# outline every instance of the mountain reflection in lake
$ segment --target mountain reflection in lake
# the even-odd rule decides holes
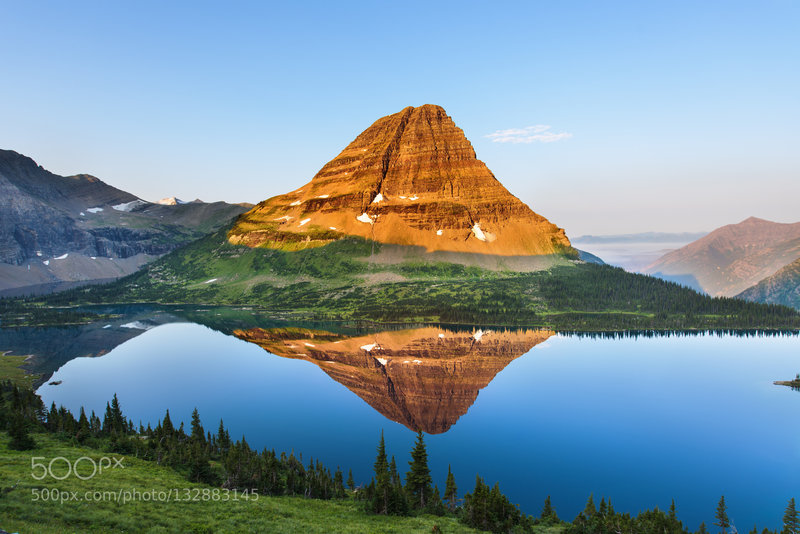
[[[616,509],[633,513],[656,506],[666,509],[674,497],[680,516],[690,528],[712,523],[715,504],[724,493],[733,519],[741,527],[754,524],[776,529],[789,497],[799,498],[800,426],[796,424],[800,395],[772,381],[795,375],[800,369],[800,339],[796,336],[674,335],[670,337],[591,338],[540,332],[427,327],[375,333],[357,325],[288,325],[239,311],[208,309],[129,313],[110,323],[70,331],[67,348],[48,347],[46,340],[56,330],[0,331],[0,348],[20,354],[34,353],[38,372],[56,371],[39,391],[46,403],[63,404],[77,413],[81,405],[100,414],[115,391],[133,423],[156,424],[168,407],[173,420],[187,422],[196,406],[207,429],[214,429],[222,418],[233,436],[245,435],[251,446],[298,452],[353,471],[357,482],[368,483],[380,431],[385,431],[388,449],[402,467],[414,442],[413,427],[429,432],[428,451],[434,481],[442,486],[450,463],[462,493],[471,489],[476,473],[495,483],[528,513],[538,514],[548,493],[561,517],[572,519],[590,495],[611,497]]]
[[[325,373],[357,395],[384,416],[413,430],[421,430],[432,435],[446,432],[474,403],[481,389],[512,361],[555,334],[549,331],[491,331],[459,332],[441,328],[426,328],[383,332],[354,337],[329,332],[296,328],[235,330],[234,336],[256,344],[273,354],[289,358],[306,360],[319,366]]]

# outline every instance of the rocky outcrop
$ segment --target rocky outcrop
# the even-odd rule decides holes
[[[797,259],[774,274],[738,295],[737,297],[756,302],[775,304],[780,304],[800,309],[800,259]]]
[[[293,328],[236,330],[233,334],[241,339],[257,344],[269,352],[283,357],[307,360],[317,365],[329,376],[345,386],[386,417],[412,429],[434,434],[446,432],[474,403],[480,390],[487,386],[495,376],[511,362],[554,334],[550,331],[482,331],[468,332],[429,327],[417,329],[385,332],[358,337],[349,337],[328,332]]]
[[[410,107],[375,122],[314,176],[311,182],[296,190],[264,201],[240,218],[228,234],[231,243],[292,250],[325,244],[345,236],[358,236],[390,244],[423,246],[429,251],[454,251],[509,256],[554,254],[572,250],[564,231],[537,214],[506,190],[476,154],[463,132],[440,106],[426,105],[416,108]]]
[[[51,173],[35,163],[32,159],[12,151],[0,150],[0,289],[67,280],[81,280],[118,277],[131,271],[111,263],[98,262],[97,258],[111,259],[145,258],[152,259],[218,228],[247,209],[241,206],[222,203],[163,206],[146,202],[129,193],[110,186],[97,178],[86,174],[65,177]],[[93,262],[90,276],[77,270],[54,269],[56,262],[70,255],[80,255]],[[127,262],[132,269],[143,262]]]

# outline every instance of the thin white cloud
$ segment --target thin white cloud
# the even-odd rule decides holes
[[[530,143],[537,142],[548,143],[567,139],[572,137],[572,133],[562,132],[555,132],[551,131],[552,127],[548,125],[536,125],[523,128],[515,128],[502,130],[498,130],[490,134],[483,136],[497,143]]]

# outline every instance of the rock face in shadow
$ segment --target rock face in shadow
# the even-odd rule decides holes
[[[155,258],[221,227],[246,210],[244,206],[223,203],[192,203],[169,206],[147,202],[89,175],[59,176],[44,169],[30,158],[9,150],[0,150],[0,290],[35,285],[46,285],[62,281],[82,281],[120,277],[129,274]]]
[[[508,256],[574,253],[563,230],[536,213],[507,190],[476,155],[471,144],[441,106],[425,105],[417,108],[411,107],[380,119],[362,133],[335,158],[323,167],[309,183],[294,191],[264,201],[240,218],[229,233],[230,243],[293,250],[325,244],[345,236],[358,236],[390,244],[423,246],[429,251],[455,251]]]
[[[433,434],[446,432],[472,406],[481,390],[512,361],[553,335],[553,331],[495,331],[457,332],[445,329],[429,327],[409,330],[390,331],[358,337],[350,337],[328,332],[293,328],[235,330],[234,335],[244,340],[257,344],[269,352],[286,358],[301,359],[317,364],[329,376],[349,389],[386,417],[411,429]]]

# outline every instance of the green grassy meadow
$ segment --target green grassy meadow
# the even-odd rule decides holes
[[[9,451],[7,434],[0,433],[0,528],[10,532],[52,534],[69,532],[206,533],[232,532],[275,533],[431,533],[436,525],[445,533],[478,532],[458,522],[456,518],[424,515],[416,517],[391,517],[367,514],[362,503],[351,498],[328,501],[295,497],[245,497],[208,486],[191,483],[171,468],[130,457],[123,458],[124,468],[108,469],[85,481],[71,474],[62,481],[47,476],[41,481],[33,479],[32,473],[39,475],[41,468],[32,469],[31,461],[47,463],[59,456],[73,462],[84,457],[100,462],[101,458],[121,455],[67,444],[48,434],[33,434],[38,446],[34,451]],[[171,502],[156,502],[138,499],[123,503],[116,496],[130,495],[134,489],[142,493],[170,495]],[[78,473],[86,479],[93,471],[89,459],[78,462]],[[59,458],[52,466],[53,474],[61,478],[67,471],[66,463]]]

